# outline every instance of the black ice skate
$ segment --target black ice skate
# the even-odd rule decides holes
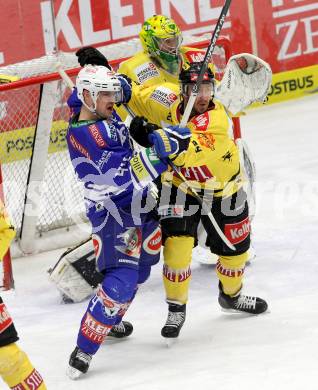
[[[69,360],[69,365],[67,374],[72,380],[76,379],[87,372],[92,358],[92,355],[86,353],[77,347],[76,347],[72,353]]]
[[[244,312],[252,314],[261,314],[267,310],[268,306],[266,301],[258,297],[253,296],[249,296],[238,293],[236,296],[232,297],[224,293],[220,284],[219,285],[219,294],[218,301],[221,307],[227,311]]]
[[[171,304],[170,302],[169,306],[168,317],[166,322],[164,326],[161,331],[161,335],[166,338],[177,338],[183,325],[185,321],[186,315],[186,305],[184,304],[185,305]]]
[[[118,324],[113,326],[108,334],[108,338],[110,336],[116,338],[122,338],[127,337],[131,335],[133,331],[133,326],[130,322],[126,321],[122,321]]]

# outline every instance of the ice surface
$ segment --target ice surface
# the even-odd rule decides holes
[[[63,250],[53,251],[14,260],[15,291],[1,294],[13,317],[21,339],[20,344],[28,353],[33,362],[45,379],[48,389],[57,390],[88,389],[127,390],[206,389],[231,390],[236,389],[279,390],[317,390],[318,325],[318,182],[317,178],[318,160],[318,94],[306,98],[250,111],[242,120],[242,130],[256,162],[257,178],[258,211],[253,223],[253,239],[257,257],[246,270],[245,292],[259,295],[269,301],[270,313],[255,317],[222,313],[217,302],[217,280],[213,266],[193,264],[193,273],[187,319],[178,341],[168,349],[159,332],[166,318],[166,307],[160,272],[161,264],[154,267],[150,280],[140,290],[126,317],[134,324],[134,334],[126,340],[106,342],[93,359],[88,374],[74,383],[65,376],[68,358],[74,347],[80,319],[87,304],[60,305],[58,291],[48,282],[46,271],[56,260]],[[202,250],[198,250],[196,256],[208,255]]]

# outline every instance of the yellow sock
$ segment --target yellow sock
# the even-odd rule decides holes
[[[244,273],[245,265],[248,257],[247,252],[243,253],[244,254],[233,256],[220,256],[216,266],[217,275],[222,284],[223,292],[228,295],[234,296],[238,292],[239,292],[242,286],[242,281]]]
[[[185,305],[188,299],[189,284],[191,279],[191,271],[190,266],[192,255],[192,251],[194,243],[194,238],[189,236],[173,236],[167,238],[164,245],[164,252],[163,250],[164,258],[163,279],[167,301]]]
[[[8,346],[0,347],[0,374],[2,378],[9,387],[10,388],[16,390],[46,390],[46,387],[41,376],[33,366],[25,352],[20,349],[17,344],[13,343]]]

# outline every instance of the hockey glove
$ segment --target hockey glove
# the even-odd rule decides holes
[[[148,147],[153,146],[153,143],[149,140],[148,136],[155,130],[159,128],[156,124],[148,123],[146,118],[137,116],[135,117],[134,117],[130,125],[130,134],[134,141],[135,141],[140,145],[144,147]]]
[[[123,74],[116,74],[118,80],[120,81],[123,93],[122,102],[120,102],[125,104],[129,102],[131,98],[132,90],[132,80],[127,76]]]
[[[83,67],[88,64],[93,65],[98,65],[107,67],[110,70],[112,70],[111,66],[109,65],[108,61],[104,55],[98,50],[94,47],[88,46],[89,47],[84,47],[80,49],[75,53],[78,58],[78,61],[82,68]]]
[[[170,126],[163,129],[156,130],[148,136],[149,141],[153,143],[154,148],[159,158],[168,158],[172,159],[178,155],[185,152],[188,148],[190,141],[191,133],[188,128],[184,128],[177,126]]]

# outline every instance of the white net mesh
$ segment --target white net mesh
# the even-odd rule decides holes
[[[9,65],[4,67],[0,67],[0,74],[15,76],[22,78],[22,79],[50,73],[56,72],[56,64],[58,61],[62,63],[64,69],[76,68],[78,65],[77,58],[74,53],[59,52],[57,53],[44,56],[40,58],[15,64]],[[106,56],[109,61],[130,57],[142,49],[140,42],[138,38],[134,38],[126,41],[97,48]],[[183,44],[186,45],[210,39],[210,34],[206,34],[199,37],[191,36],[184,36],[183,40]]]
[[[38,84],[0,92],[0,158],[3,177],[3,184],[6,204],[14,226],[19,232],[22,223],[25,197],[36,122],[38,114],[41,85]],[[40,214],[37,224],[37,229],[39,233],[58,228],[69,226],[79,221],[85,220],[85,211],[83,200],[81,184],[75,178],[66,148],[65,138],[69,116],[69,112],[66,102],[70,92],[63,82],[59,82],[58,89],[58,102],[55,108],[48,157],[45,168],[44,179],[42,183],[43,194],[41,199],[34,198],[34,202],[40,202]],[[58,53],[29,61],[0,68],[0,74],[18,76],[22,79],[40,75],[47,75],[56,71],[56,64],[57,60],[61,62],[64,69],[74,68],[78,66],[77,57],[72,53]],[[105,47],[97,48],[110,60],[129,57],[141,49],[138,38],[133,40]],[[221,73],[225,66],[226,62],[223,48],[216,47],[213,57],[217,72]],[[207,35],[202,37],[184,37],[184,45],[207,39]]]

